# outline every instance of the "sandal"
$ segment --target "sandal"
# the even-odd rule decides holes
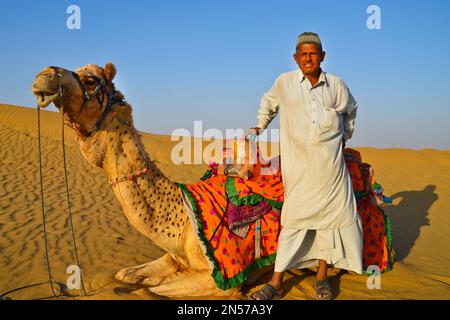
[[[261,289],[253,293],[249,298],[249,300],[270,300],[277,299],[281,298],[282,294],[282,292],[278,292],[273,286],[269,284],[265,284]]]
[[[332,291],[330,284],[327,279],[325,280],[320,280],[316,282],[316,299],[319,300],[331,300],[333,296]]]

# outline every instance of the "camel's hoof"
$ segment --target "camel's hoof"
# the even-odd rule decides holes
[[[159,268],[155,268],[156,264],[154,263],[149,263],[139,266],[126,268],[121,270],[115,274],[115,278],[120,281],[129,284],[137,284],[147,286],[156,286],[160,284],[163,280],[167,276],[176,272],[178,270],[175,268],[170,268],[170,266],[167,266],[164,271],[160,270]]]
[[[130,268],[125,268],[116,273],[114,277],[118,280],[125,283],[132,284],[136,284],[140,282],[145,278],[139,275],[138,275],[137,271],[135,267],[128,267]]]
[[[178,266],[168,253],[160,258],[151,262],[147,263],[137,266],[125,268],[116,273],[115,278],[118,280],[128,284],[141,284],[147,286],[156,286],[160,284],[166,277],[176,273],[178,270]]]

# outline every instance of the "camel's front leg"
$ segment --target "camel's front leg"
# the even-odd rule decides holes
[[[160,284],[167,276],[174,274],[179,270],[179,266],[172,258],[169,254],[165,254],[165,255],[158,259],[148,263],[134,267],[130,267],[123,269],[116,273],[115,278],[120,281],[131,284],[135,284],[138,283],[149,286],[156,286]]]
[[[160,285],[149,288],[152,293],[162,296],[171,297],[201,297],[214,296],[218,297],[231,296],[240,296],[240,286],[227,290],[222,290],[217,287],[211,275],[211,270],[199,271],[186,270],[177,272],[166,277]]]

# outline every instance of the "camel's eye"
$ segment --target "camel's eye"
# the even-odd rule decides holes
[[[92,86],[96,85],[97,81],[95,79],[91,78],[88,78],[84,80],[84,84],[87,86]]]

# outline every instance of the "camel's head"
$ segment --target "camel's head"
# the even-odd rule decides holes
[[[69,124],[82,135],[92,132],[98,121],[102,116],[115,90],[114,85],[112,81],[116,73],[116,67],[111,63],[107,63],[104,68],[92,64],[78,68],[75,72],[67,70],[63,68],[50,66],[37,74],[35,80],[32,85],[32,92],[37,98],[37,103],[39,107],[45,107],[53,102],[58,109],[63,112]]]

